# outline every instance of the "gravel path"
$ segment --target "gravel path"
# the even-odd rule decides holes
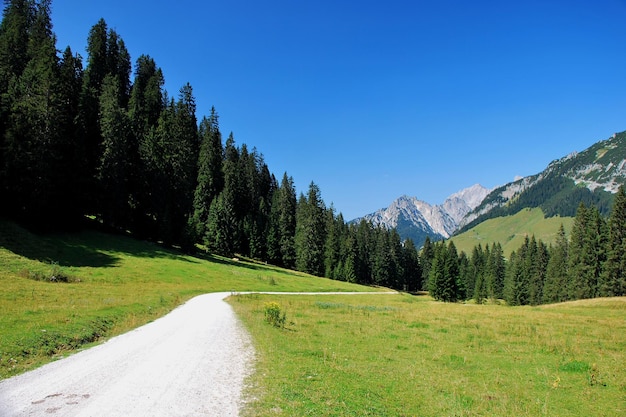
[[[0,382],[0,416],[237,416],[240,405],[243,382],[253,362],[253,350],[250,339],[229,305],[222,300],[230,293],[213,293],[195,297],[169,314],[135,330],[114,338],[102,344],[24,374]]]
[[[254,352],[250,337],[236,317],[230,305],[223,301],[231,293],[210,293],[193,298],[167,315],[137,329],[113,338],[102,344],[41,367],[35,370],[0,382],[0,417],[45,416],[65,417],[74,416],[104,417],[125,416],[237,416],[242,403],[243,382],[253,366]],[[320,293],[290,293],[304,295],[315,295]]]

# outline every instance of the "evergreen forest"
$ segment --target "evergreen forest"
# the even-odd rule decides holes
[[[428,289],[434,298],[445,301],[504,299],[510,304],[537,304],[583,298],[626,295],[626,199],[621,188],[607,220],[595,207],[580,204],[569,242],[562,229],[557,243],[549,247],[531,237],[507,259],[499,244],[474,248],[472,255],[457,252],[453,243],[426,241],[420,253],[411,240],[402,241],[396,230],[388,230],[364,221],[357,224],[347,223],[331,204],[327,207],[315,182],[298,195],[292,178],[286,173],[276,178],[256,148],[236,143],[234,133],[222,136],[217,109],[198,117],[192,85],[186,83],[173,98],[165,90],[164,72],[149,55],[142,55],[133,62],[121,36],[102,19],[89,30],[85,57],[68,47],[58,50],[50,16],[51,0],[9,0],[5,1],[0,32],[0,216],[39,231],[66,231],[85,227],[86,220],[107,230],[157,242],[190,252],[202,249],[224,256],[243,256],[316,275],[368,285],[378,285],[411,292]]]

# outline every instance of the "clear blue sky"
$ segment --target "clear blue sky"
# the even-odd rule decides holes
[[[193,86],[198,108],[198,118],[209,114],[212,105],[219,112],[222,135],[233,132],[237,144],[257,148],[279,181],[285,171],[294,178],[298,194],[306,192],[312,180],[320,187],[325,203],[332,204],[348,220],[385,207],[404,193],[437,205],[454,192],[479,182],[488,188],[510,182],[517,175],[531,175],[543,170],[550,161],[583,149],[626,128],[626,2],[614,0],[562,1],[395,1],[299,1],[295,0],[273,1],[52,0],[53,20],[58,50],[70,46],[86,58],[85,46],[89,30],[101,17],[124,39],[134,63],[141,54],[151,55],[164,72],[168,94],[176,96],[186,81]]]

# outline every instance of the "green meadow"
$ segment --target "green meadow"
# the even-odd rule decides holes
[[[426,296],[392,295],[290,296],[240,295],[228,299],[251,333],[258,351],[257,366],[248,388],[247,416],[573,416],[622,416],[626,414],[626,298],[589,300],[541,307],[510,307],[499,305],[450,304],[438,303]],[[264,307],[269,302],[278,303],[286,318],[284,328],[275,327],[264,321]]]
[[[525,237],[534,235],[537,240],[541,239],[546,244],[554,243],[559,228],[562,223],[568,236],[574,219],[570,217],[557,217],[546,218],[540,208],[522,210],[514,215],[487,220],[467,231],[451,238],[459,253],[463,251],[470,256],[474,247],[480,243],[483,248],[496,242],[502,245],[504,256],[508,258],[512,251],[516,251],[522,246]]]
[[[620,416],[626,413],[626,298],[600,299],[536,307],[509,307],[501,305],[444,304],[427,297],[401,294],[365,295],[233,295],[229,301],[252,335],[257,353],[254,371],[247,381],[245,416],[466,416],[483,415]],[[371,291],[375,289],[310,276],[254,262],[208,256],[188,256],[148,242],[92,231],[42,236],[30,233],[14,224],[0,221],[0,379],[10,377],[153,320],[197,294],[214,291]],[[284,316],[284,327],[275,327],[266,321],[266,305],[273,302]]]
[[[230,291],[371,291],[371,288],[306,275],[258,263],[209,256],[193,257],[169,250],[152,243],[91,231],[68,234],[42,236],[30,233],[12,223],[0,221],[0,379],[20,373],[90,344],[124,332],[162,316],[193,296],[207,292]]]

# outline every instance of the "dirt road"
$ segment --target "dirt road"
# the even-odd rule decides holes
[[[243,382],[253,363],[253,349],[248,334],[239,322],[230,306],[222,300],[230,293],[214,293],[196,297],[160,319],[94,347],[24,374],[0,382],[0,416],[109,416],[236,416],[240,407]]]

